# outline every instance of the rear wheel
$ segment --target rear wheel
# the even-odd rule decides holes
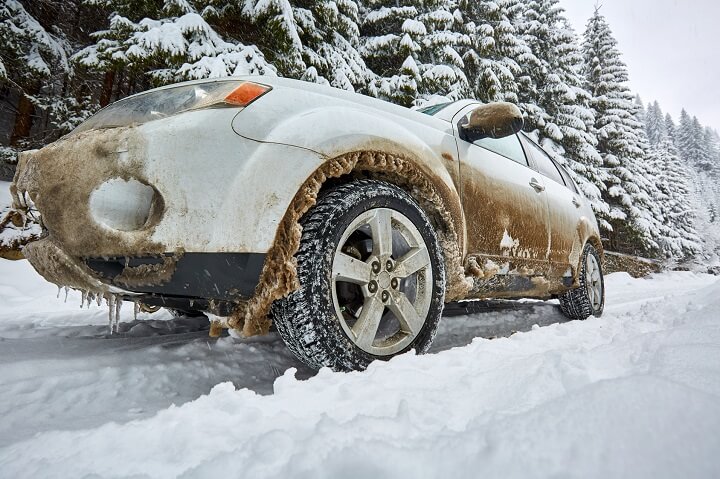
[[[599,254],[592,245],[587,244],[583,251],[580,266],[579,277],[580,287],[563,293],[559,298],[562,312],[570,319],[585,319],[591,315],[598,317],[602,315],[605,300],[604,279]]]
[[[337,187],[325,194],[302,220],[303,234],[297,255],[299,290],[274,303],[272,312],[278,332],[291,350],[305,363],[316,368],[327,366],[337,370],[363,369],[375,359],[385,360],[414,348],[419,354],[427,351],[435,334],[442,313],[445,283],[444,263],[435,233],[425,214],[413,199],[402,190],[384,182],[363,180]]]

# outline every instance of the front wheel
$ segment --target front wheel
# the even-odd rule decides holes
[[[592,245],[587,244],[583,250],[580,265],[579,278],[580,286],[564,293],[559,298],[562,312],[569,318],[583,320],[592,315],[598,317],[602,315],[605,300],[604,279],[599,254]]]
[[[370,180],[361,180],[334,188],[325,194],[302,220],[303,233],[297,259],[299,290],[273,304],[272,313],[279,334],[297,357],[310,366],[317,368],[325,366],[342,371],[363,369],[375,359],[385,360],[413,349],[420,353],[426,352],[434,338],[443,308],[445,277],[443,257],[434,230],[422,209],[405,191],[387,183]]]

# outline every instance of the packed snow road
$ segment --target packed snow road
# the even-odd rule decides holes
[[[720,284],[714,276],[677,272],[636,280],[622,273],[607,277],[608,305],[602,319],[566,322],[553,303],[531,302],[445,319],[430,356],[403,355],[387,363],[374,363],[366,372],[343,374],[322,370],[317,375],[299,365],[275,334],[259,339],[207,338],[207,324],[193,319],[173,319],[165,312],[134,318],[130,307],[123,310],[120,335],[107,336],[107,310],[96,306],[80,310],[80,295],[70,292],[67,298],[37,276],[27,262],[0,262],[0,477],[361,477],[716,477],[720,476]]]

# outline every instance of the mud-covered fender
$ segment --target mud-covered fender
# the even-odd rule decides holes
[[[460,195],[455,182],[459,174],[459,163],[457,159],[457,147],[450,123],[444,129],[409,121],[399,116],[377,112],[345,104],[332,107],[316,107],[303,110],[291,116],[280,116],[273,113],[272,105],[267,106],[267,111],[254,110],[253,119],[259,118],[258,122],[249,122],[241,111],[233,121],[233,130],[242,137],[276,145],[287,145],[315,153],[328,160],[354,152],[378,152],[410,160],[417,169],[436,189],[451,217],[452,225],[459,237],[460,249],[465,247],[465,227]],[[267,117],[273,117],[277,121],[268,121]],[[446,125],[438,120],[437,125]]]
[[[141,154],[144,179],[159,190],[164,197],[166,209],[163,219],[156,227],[152,239],[165,245],[169,252],[179,248],[191,252],[245,252],[266,253],[274,242],[277,228],[300,186],[325,161],[323,156],[309,150],[280,144],[252,141],[238,136],[231,130],[231,123],[236,111],[220,109],[192,112],[141,125],[138,129],[145,141]]]

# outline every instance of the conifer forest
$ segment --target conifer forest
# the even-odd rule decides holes
[[[325,84],[411,107],[472,97],[484,102],[507,101],[518,104],[525,118],[525,128],[564,162],[595,211],[608,249],[682,264],[716,258],[720,202],[720,135],[685,109],[678,118],[663,111],[662,99],[648,99],[628,87],[628,71],[612,30],[599,6],[581,33],[573,30],[557,0],[2,0],[0,7],[0,179],[11,180],[19,151],[41,147],[67,133],[99,109],[126,96],[158,86],[187,80],[238,75],[276,75]]]

